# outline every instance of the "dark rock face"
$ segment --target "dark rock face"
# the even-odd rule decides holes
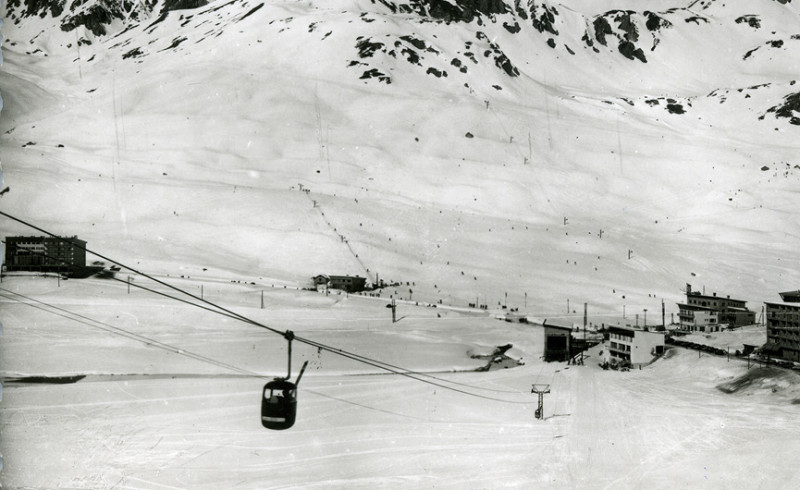
[[[620,53],[624,55],[627,59],[638,59],[646,64],[647,61],[641,48],[637,48],[636,45],[631,42],[627,41],[621,41],[618,47]]]
[[[162,8],[162,13],[177,10],[195,9],[204,6],[208,4],[208,0],[166,0]]]
[[[392,83],[391,82],[391,78],[378,70],[373,68],[364,72],[360,78],[361,79],[369,79],[374,78],[381,82],[388,84]]]
[[[368,58],[373,56],[376,51],[384,47],[384,44],[379,42],[372,42],[370,38],[365,39],[359,36],[356,46],[360,58]]]
[[[555,27],[555,22],[558,12],[555,7],[551,7],[545,4],[538,5],[534,2],[531,2],[530,9],[531,21],[534,28],[541,33],[548,32],[554,35],[558,35],[558,31]]]
[[[61,29],[68,32],[73,30],[80,26],[84,26],[96,36],[101,36],[106,34],[106,26],[112,22],[114,18],[123,19],[121,12],[109,10],[97,4],[90,7],[85,11],[75,15],[67,16],[62,22]]]
[[[58,17],[64,11],[65,0],[28,0],[23,2],[23,0],[9,0],[7,4],[7,10],[10,17],[15,18],[10,14],[21,9],[20,17],[27,17],[38,16],[43,18],[49,14],[53,17]],[[24,5],[24,9],[20,8]]]
[[[674,15],[675,11],[668,11],[664,13],[657,13],[650,11],[638,12],[627,10],[613,10],[597,16],[593,19],[591,25],[592,29],[585,32],[582,39],[594,52],[600,53],[594,44],[595,40],[599,45],[610,46],[609,38],[614,38],[618,41],[617,48],[620,54],[631,60],[636,60],[646,63],[647,59],[641,44],[648,33],[652,39],[652,44],[648,50],[654,51],[660,41],[658,34],[661,30],[673,27],[673,23],[666,18],[669,15]]]
[[[683,114],[686,112],[685,111],[682,105],[674,103],[669,103],[666,107],[669,112],[673,114]]]
[[[800,119],[794,115],[794,112],[800,112],[800,92],[796,93],[787,95],[784,98],[783,103],[772,107],[767,110],[768,113],[774,113],[777,118],[788,118],[791,125],[800,125]]]
[[[482,16],[491,17],[497,14],[501,14],[510,12],[509,8],[503,0],[459,0],[456,5],[444,0],[413,0],[403,3],[398,3],[388,0],[373,0],[373,3],[378,3],[385,6],[393,13],[414,13],[418,15],[446,22],[470,22]]]
[[[737,24],[746,23],[752,28],[757,29],[761,27],[760,20],[757,15],[743,15],[745,16],[738,17],[735,21]]]
[[[158,0],[117,0],[113,1],[91,0],[9,0],[7,7],[8,17],[18,22],[22,18],[37,16],[43,18],[49,15],[55,18],[62,17],[60,28],[64,31],[69,32],[82,25],[96,36],[108,35],[107,26],[115,20],[139,21],[153,13],[158,4]],[[166,0],[161,11],[161,21],[166,13],[173,10],[192,9],[207,5],[208,0]]]

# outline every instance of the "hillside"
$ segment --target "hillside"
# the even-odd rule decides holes
[[[686,282],[747,299],[752,307],[799,282],[785,252],[796,248],[797,115],[798,6],[790,1],[652,2],[645,11],[632,2],[387,1],[289,2],[218,1],[78,2],[17,0],[6,4],[0,92],[5,100],[0,122],[3,171],[11,192],[3,197],[3,209],[65,235],[77,234],[93,248],[157,273],[304,285],[313,273],[350,273],[413,284],[415,298],[455,304],[508,302],[542,315],[566,313],[565,302],[589,302],[596,316],[657,307],[663,297],[673,310]],[[25,228],[6,222],[7,233],[29,233]]]
[[[649,310],[648,324],[658,320],[662,300],[670,316],[686,285],[747,300],[751,309],[800,283],[792,253],[800,246],[798,234],[800,6],[791,0],[514,0],[281,0],[10,0],[3,4],[0,131],[1,211],[62,235],[77,235],[95,250],[272,328],[272,332],[138,289],[153,283],[124,270],[116,278],[72,279],[21,274],[4,275],[0,287],[0,483],[15,488],[698,488],[799,488],[799,476],[783,455],[800,446],[798,375],[782,368],[749,369],[747,361],[672,347],[652,364],[626,372],[600,369],[602,344],[587,353],[585,366],[543,362],[544,329],[536,324],[500,321],[468,303],[519,308],[518,317],[581,319],[584,301],[594,322],[615,322]],[[285,330],[296,332],[292,374],[309,361],[298,396],[297,423],[288,431],[263,429],[258,406],[265,381],[286,374]],[[303,291],[318,273],[364,275],[396,283],[376,297]],[[760,332],[754,328],[701,340],[714,345],[752,344]],[[35,233],[22,224],[3,217],[2,236]],[[549,385],[540,420],[531,384]],[[499,351],[511,361],[483,372]],[[386,308],[389,294],[397,300],[398,322]]]

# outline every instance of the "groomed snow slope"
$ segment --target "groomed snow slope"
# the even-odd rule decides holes
[[[596,349],[583,367],[539,363],[543,334],[539,326],[503,322],[443,309],[403,306],[403,320],[392,325],[381,300],[267,288],[268,309],[252,306],[253,288],[243,285],[207,285],[207,297],[252,318],[295,330],[299,335],[438,376],[434,382],[490,398],[480,398],[378,371],[324,352],[295,345],[294,370],[305,359],[311,363],[301,383],[297,424],[286,432],[268,431],[259,425],[259,396],[264,380],[186,358],[187,353],[203,355],[267,377],[285,373],[285,342],[278,336],[140,291],[127,292],[123,284],[98,280],[57,282],[55,278],[12,278],[3,282],[4,337],[1,345],[4,364],[20,370],[3,376],[89,374],[76,384],[6,384],[0,409],[0,441],[5,463],[1,481],[9,488],[558,488],[792,487],[798,485],[796,471],[779,456],[800,449],[796,399],[800,396],[794,373],[762,375],[729,395],[715,385],[732,382],[748,371],[745,362],[678,349],[640,371],[620,372],[599,370]],[[509,355],[527,362],[523,367],[485,372],[452,372],[477,367],[467,353],[486,353],[507,342],[515,344]],[[183,349],[184,356],[99,330],[95,321]],[[530,394],[531,383],[551,384],[551,393],[545,395],[545,420],[534,419],[536,395]],[[54,305],[65,316],[82,315],[80,323],[52,313]],[[87,291],[99,300],[84,304]],[[189,289],[197,284],[181,280],[179,286]]]
[[[13,190],[3,198],[4,209],[64,235],[77,234],[94,248],[139,264],[150,272],[199,275],[219,263],[229,276],[267,277],[302,286],[317,273],[346,273],[414,283],[417,297],[465,306],[467,302],[524,304],[542,316],[564,312],[565,299],[590,302],[596,315],[656,309],[663,298],[673,308],[686,281],[757,303],[795,285],[798,275],[785,256],[797,246],[795,126],[772,111],[793,91],[798,58],[796,5],[764,0],[757,2],[697,2],[651,11],[611,11],[615,3],[559,5],[529,2],[527,13],[479,14],[468,23],[425,16],[420,2],[386,2],[288,3],[216,2],[194,9],[169,11],[160,3],[134,20],[115,20],[97,35],[86,26],[61,30],[79,12],[66,10],[56,17],[44,6],[38,16],[9,5],[0,85],[6,104],[0,123],[5,181]],[[647,62],[621,54],[623,40],[642,52]],[[7,233],[29,233],[26,228],[7,222]]]
[[[673,312],[685,283],[745,299],[753,309],[800,282],[791,254],[798,248],[796,109],[800,22],[796,2],[754,1],[648,2],[649,13],[633,2],[524,2],[523,14],[502,2],[466,2],[456,17],[442,1],[230,2],[155,2],[102,25],[74,19],[99,4],[55,1],[5,4],[1,77],[0,152],[5,186],[1,210],[63,235],[78,235],[97,251],[191,289],[272,326],[470,386],[464,389],[507,401],[486,400],[372,370],[326,353],[296,347],[295,372],[303,359],[311,362],[302,384],[298,424],[282,434],[261,429],[257,410],[263,378],[242,376],[242,370],[270,377],[285,371],[285,344],[274,335],[107,281],[5,278],[0,287],[181,349],[174,354],[23,304],[10,292],[1,299],[0,377],[89,375],[72,385],[6,384],[0,409],[1,482],[10,487],[348,488],[715,487],[795,488],[800,484],[784,456],[799,450],[795,379],[782,377],[727,394],[716,385],[736,386],[747,366],[682,350],[640,371],[624,373],[540,363],[542,334],[538,327],[494,321],[485,313],[461,310],[469,303],[508,304],[533,317],[581,316],[580,303],[589,302],[593,321],[659,309],[662,299]],[[300,290],[317,273],[367,275],[401,283],[378,298],[324,296]],[[526,366],[503,371],[456,373],[483,364],[469,357],[507,343]],[[531,383],[551,383],[543,422],[533,419]],[[385,305],[389,294],[402,299],[399,323],[392,325]],[[185,357],[188,351],[239,367],[235,372]],[[34,233],[23,225],[3,219],[2,236]]]

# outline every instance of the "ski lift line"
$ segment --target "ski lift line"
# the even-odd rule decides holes
[[[344,357],[374,366],[393,374],[413,374],[442,382],[474,389],[492,392],[514,394],[518,393],[517,391],[492,389],[445,379],[423,372],[408,370],[402,367],[336,348],[331,347],[321,343],[295,335],[294,339],[307,345],[338,354]],[[168,294],[137,284],[130,283],[135,287],[181,302],[230,318],[241,321],[252,323],[250,320],[243,320],[243,317],[221,312]],[[116,278],[112,279],[128,284],[126,281]],[[258,326],[258,322],[253,324]]]
[[[230,370],[247,377],[265,380],[272,379],[271,377],[261,374],[220,361],[187,351],[128,331],[62,308],[1,288],[0,290],[22,297],[25,301],[0,293],[1,296],[16,302],[95,328],[119,335],[149,345],[199,361]],[[370,406],[362,403],[354,402],[307,388],[305,391],[321,397],[356,406],[366,409],[401,417],[419,420],[427,420],[418,417]],[[55,310],[63,311],[63,314],[32,303],[40,303]],[[80,320],[74,317],[82,318],[87,321]],[[97,325],[103,325],[109,328],[106,328]]]
[[[414,376],[410,370],[399,370],[379,361],[355,354],[301,337],[294,337],[298,341],[338,355],[359,362],[422,382],[470,396],[494,401],[521,404],[530,404],[534,402],[524,402],[494,398],[456,388]],[[168,288],[184,294],[194,299],[218,309],[217,313],[223,312],[233,316],[241,321],[264,329],[287,338],[288,332],[284,332],[246,317],[214,303],[129,266],[92,250],[84,246],[78,246],[84,251],[132,272],[136,273]],[[1,215],[61,241],[66,241],[61,237],[40,227],[0,210]],[[442,379],[434,378],[442,382],[450,382]],[[420,372],[419,376],[426,376]],[[471,388],[483,389],[478,387]]]
[[[483,395],[456,388],[416,376],[412,371],[397,371],[377,363],[381,361],[372,362],[364,359],[357,355],[352,355],[343,351],[337,352],[329,350],[338,354],[343,357],[366,364],[427,384],[448,390],[478,398],[499,402],[518,404],[531,404],[535,402],[530,402],[502,399]],[[420,377],[426,375],[419,373]],[[446,380],[441,380],[444,382],[450,382]],[[297,338],[295,340],[304,341]]]
[[[120,267],[147,278],[152,281],[184,294],[194,299],[218,309],[242,318],[244,317],[232,311],[227,309],[196,295],[168,283],[120,262],[105,256],[86,247],[78,245],[78,248]],[[66,241],[62,237],[26,221],[4,212],[0,210],[0,215],[4,216],[52,237],[61,241]],[[279,330],[256,322],[252,320],[247,319],[249,322],[259,326],[284,337],[285,333]]]
[[[467,395],[479,398],[500,402],[519,404],[531,404],[534,402],[527,402],[503,399],[487,396],[456,388],[426,379],[417,376],[422,376],[440,381],[444,383],[449,383],[482,390],[502,392],[508,392],[504,391],[484,388],[454,382],[422,373],[406,370],[400,371],[384,365],[381,361],[374,361],[359,355],[348,353],[345,351],[337,351],[326,349],[330,352],[334,352],[343,357],[366,364],[424,383]],[[301,339],[296,337],[295,339],[316,346],[317,343],[306,339]],[[518,392],[509,392],[513,394]]]
[[[68,310],[9,290],[1,287],[0,291],[10,294],[0,292],[0,296],[58,316],[72,320],[76,322],[133,340],[176,354],[219,367],[225,368],[243,375],[265,379],[270,379],[269,377],[220,361],[188,351],[184,349],[152,339],[130,331]],[[24,300],[9,296],[9,294],[23,298]]]
[[[389,372],[389,374],[412,374],[463,387],[486,391],[500,393],[508,393],[513,394],[519,392],[508,390],[500,390],[489,388],[448,380],[426,373],[410,370],[394,365],[329,346],[307,339],[297,338],[296,336],[293,338],[309,345],[335,353],[347,358],[370,365]],[[241,315],[223,312],[174,296],[165,293],[139,284],[135,284],[112,276],[112,279],[167,298],[177,301],[237,320],[246,322],[257,326],[261,325]],[[347,354],[352,357],[344,355]]]

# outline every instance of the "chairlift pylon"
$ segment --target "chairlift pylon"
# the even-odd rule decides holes
[[[293,331],[287,331],[284,336],[288,342],[288,371],[286,377],[277,377],[265,384],[262,391],[261,408],[261,419],[263,427],[274,430],[284,430],[293,426],[296,420],[297,400],[297,387],[307,366],[308,360],[303,365],[297,379],[294,383],[290,382],[291,374],[291,347],[294,336]]]

